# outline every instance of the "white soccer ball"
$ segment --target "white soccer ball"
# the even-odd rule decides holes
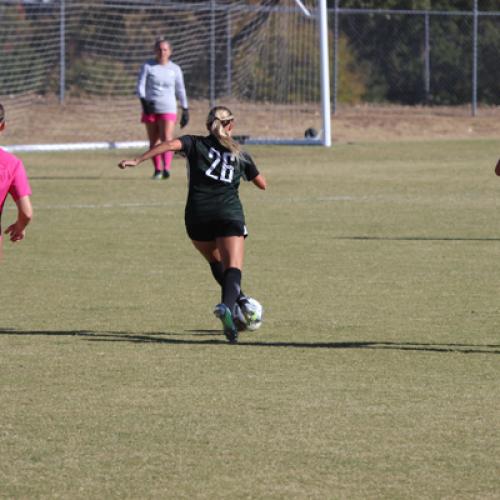
[[[243,322],[247,330],[252,331],[259,329],[262,324],[263,318],[263,306],[255,299],[251,297],[247,297],[241,304],[239,309],[241,313],[238,318],[241,322]]]

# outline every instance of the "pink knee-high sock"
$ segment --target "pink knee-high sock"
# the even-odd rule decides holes
[[[163,158],[163,161],[165,170],[170,171],[171,167],[171,164],[174,153],[171,151],[169,151],[162,154]]]
[[[161,172],[162,170],[162,155],[155,155],[152,160],[154,165],[155,171],[157,172]]]

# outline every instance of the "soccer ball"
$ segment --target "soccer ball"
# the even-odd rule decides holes
[[[241,306],[237,305],[236,304],[234,318],[239,331],[244,330],[255,331],[261,327],[263,319],[263,307],[255,298],[247,297],[241,304]]]
[[[310,127],[305,130],[304,135],[305,138],[318,138],[318,131],[314,128]]]

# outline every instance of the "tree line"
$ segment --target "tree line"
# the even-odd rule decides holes
[[[330,59],[332,72],[336,55],[338,102],[390,102],[406,104],[460,104],[470,102],[474,64],[473,49],[474,17],[457,13],[471,13],[475,0],[329,0]],[[93,8],[75,11],[78,18],[67,24],[65,89],[70,94],[130,95],[138,69],[136,53],[137,48],[149,44],[153,23],[166,23],[154,9],[132,11],[128,8],[117,9],[114,1],[112,14],[106,0],[93,2]],[[26,92],[53,93],[58,92],[60,65],[57,37],[60,10],[58,4],[25,4],[0,1],[0,95]],[[288,77],[294,85],[273,85],[274,69],[262,63],[256,50],[244,69],[250,86],[238,97],[266,100],[293,100],[293,95],[312,72],[319,73],[317,58],[302,59],[290,37],[298,35],[278,30],[273,41],[280,49],[278,64],[291,68]],[[498,9],[498,0],[480,0],[481,14],[478,18],[477,75],[479,103],[500,105],[500,66],[497,61],[500,50],[500,16],[487,16],[483,14]],[[235,66],[253,49],[252,40],[258,40],[267,23],[276,22],[267,10],[237,21],[231,34],[232,58]],[[205,49],[208,41],[201,40],[200,50],[185,64],[187,89],[193,97],[208,95],[209,66]],[[385,9],[418,11],[418,16],[399,13],[340,13],[338,17],[338,40],[334,47],[335,6],[345,9]],[[226,43],[223,33],[216,46],[219,74],[224,76]],[[206,28],[206,19],[193,12],[189,17],[193,34]],[[120,53],[106,54],[101,47],[106,43],[120,48]],[[255,0],[253,5],[279,6],[279,0]],[[313,42],[308,42],[311,54],[318,49]],[[176,19],[171,19],[171,31],[175,33]],[[427,10],[430,15],[426,18],[422,12]],[[69,13],[71,3],[67,0]]]
[[[328,5],[332,10],[336,5],[341,9],[383,9],[420,11],[420,15],[412,15],[393,13],[357,15],[345,13],[339,16],[340,36],[346,39],[346,48],[353,68],[358,68],[357,77],[362,83],[357,98],[361,100],[395,102],[406,104],[428,103],[439,104],[460,104],[470,102],[471,98],[474,61],[474,20],[472,15],[474,6],[474,0],[337,0],[329,0]],[[477,60],[477,76],[478,100],[485,104],[500,105],[500,66],[497,61],[500,50],[500,16],[478,15]],[[497,0],[480,0],[477,5],[482,13],[498,11],[500,6]],[[422,11],[428,11],[427,21]],[[342,84],[339,91],[342,102]],[[334,24],[330,15],[330,27]],[[340,60],[344,57],[340,48]]]

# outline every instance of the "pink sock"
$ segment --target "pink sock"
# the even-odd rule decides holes
[[[161,155],[158,155],[153,157],[153,162],[155,169],[156,172],[161,172],[162,170],[162,160]]]
[[[165,170],[170,171],[171,167],[171,164],[173,156],[174,153],[172,151],[168,151],[168,152],[163,153],[163,161],[165,169]]]

